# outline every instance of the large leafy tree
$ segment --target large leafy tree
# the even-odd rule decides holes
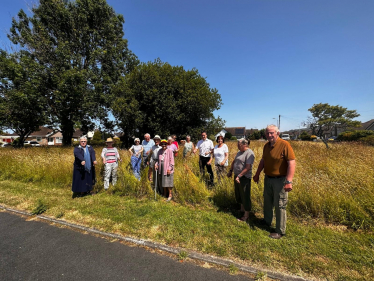
[[[318,104],[314,104],[311,108],[307,109],[311,112],[312,116],[308,118],[307,124],[314,134],[322,139],[328,149],[327,139],[325,138],[325,134],[332,131],[333,129],[338,128],[345,130],[350,127],[357,127],[362,124],[358,121],[352,120],[357,117],[360,116],[356,110],[349,110],[346,108],[338,105],[334,106],[327,103],[320,103]]]
[[[216,88],[212,89],[206,79],[200,75],[197,69],[186,70],[181,66],[173,66],[158,59],[153,62],[143,63],[139,65],[130,73],[121,79],[120,83],[115,87],[113,98],[113,113],[119,123],[118,124],[123,131],[125,136],[125,142],[127,142],[134,136],[141,136],[145,133],[149,133],[152,135],[158,134],[165,137],[171,134],[175,134],[180,137],[190,134],[197,137],[202,129],[207,129],[212,131],[218,129],[214,127],[223,127],[224,123],[222,119],[214,117],[213,112],[219,109],[222,104],[221,97]]]
[[[8,54],[4,51],[0,51],[0,126],[14,131],[19,135],[18,146],[23,146],[24,141],[31,132],[38,130],[39,126],[44,125],[47,120],[47,115],[46,98],[44,94],[44,79],[43,69],[28,52],[23,52]]]
[[[51,122],[59,125],[62,131],[64,145],[70,145],[75,123],[81,123],[88,125],[95,118],[103,119],[107,116],[108,96],[112,87],[121,77],[127,73],[139,62],[128,48],[123,29],[124,17],[116,13],[104,0],[78,0],[69,2],[61,0],[40,0],[40,4],[32,8],[32,16],[28,17],[22,9],[18,14],[18,19],[13,19],[9,37],[14,44],[18,44],[26,51],[30,53],[37,63],[44,67],[46,75],[45,81],[46,97],[50,112]]]

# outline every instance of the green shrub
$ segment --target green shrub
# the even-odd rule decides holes
[[[371,135],[364,137],[359,140],[365,144],[369,145],[374,146],[374,135]]]
[[[235,136],[233,136],[229,139],[232,140],[237,140],[237,137]]]
[[[300,134],[299,138],[304,141],[308,141],[311,140],[311,135],[310,135],[306,132],[304,130],[304,132]]]
[[[340,134],[339,134],[337,139],[341,141],[355,141],[359,140],[368,136],[374,135],[374,131],[368,130],[359,130],[355,131],[347,131]]]

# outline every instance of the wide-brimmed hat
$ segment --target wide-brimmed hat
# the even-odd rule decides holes
[[[106,143],[111,142],[113,142],[113,139],[111,138],[107,138]]]
[[[166,139],[162,139],[161,142],[162,143],[167,143],[167,140]]]
[[[160,139],[161,140],[160,136],[158,135],[154,135],[156,136],[152,139]]]

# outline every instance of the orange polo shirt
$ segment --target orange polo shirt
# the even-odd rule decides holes
[[[287,161],[295,160],[295,155],[291,146],[288,142],[279,137],[272,148],[270,142],[266,143],[263,150],[263,154],[262,158],[264,161],[264,173],[269,176],[287,176],[287,169],[288,165]]]

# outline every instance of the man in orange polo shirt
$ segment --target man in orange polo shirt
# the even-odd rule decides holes
[[[288,192],[292,190],[292,182],[296,165],[294,152],[289,142],[279,138],[279,130],[277,126],[273,125],[269,125],[266,129],[266,137],[268,141],[265,145],[263,151],[263,155],[253,180],[258,183],[260,174],[263,169],[265,174],[264,193],[264,221],[269,226],[271,225],[273,217],[273,209],[275,206],[276,220],[276,232],[270,234],[270,238],[279,239],[285,235],[286,227],[286,209],[288,198]]]

